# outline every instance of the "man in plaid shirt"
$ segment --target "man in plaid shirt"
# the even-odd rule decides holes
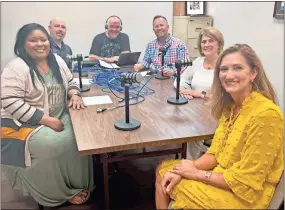
[[[173,67],[168,66],[168,64],[173,64],[176,60],[180,60],[188,59],[189,55],[188,50],[185,44],[179,39],[172,36],[168,33],[169,29],[169,26],[166,18],[162,16],[158,15],[153,18],[153,31],[158,38],[148,43],[142,63],[134,65],[134,71],[140,71],[144,69],[152,68],[155,71],[163,70],[163,76],[171,76],[175,75],[175,71]],[[169,49],[166,52],[164,59],[164,65],[162,68],[161,63],[162,58],[159,54],[159,48],[168,45],[170,45]]]

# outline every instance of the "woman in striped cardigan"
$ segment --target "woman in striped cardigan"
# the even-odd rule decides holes
[[[21,189],[24,195],[30,195],[40,204],[44,206],[58,206],[68,201],[74,204],[80,204],[85,202],[93,189],[92,158],[88,156],[80,157],[78,153],[69,113],[67,106],[77,109],[85,108],[85,104],[80,96],[80,91],[63,59],[51,52],[50,38],[44,27],[35,23],[25,25],[18,31],[14,51],[17,57],[8,63],[4,69],[1,78],[2,102],[1,117],[1,132],[2,136],[1,145],[1,165],[3,171],[15,189]],[[67,98],[71,99],[67,105]]]

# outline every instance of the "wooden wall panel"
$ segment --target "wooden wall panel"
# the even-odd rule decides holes
[[[185,16],[186,14],[186,3],[185,1],[183,2],[173,2],[173,16]]]

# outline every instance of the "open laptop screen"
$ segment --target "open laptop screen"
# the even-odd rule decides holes
[[[117,65],[121,66],[124,65],[133,65],[137,63],[140,56],[141,52],[131,52],[129,53],[121,53],[119,57],[119,59]]]

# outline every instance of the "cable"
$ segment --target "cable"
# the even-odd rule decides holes
[[[125,107],[125,104],[121,105],[115,106],[114,107],[104,108],[103,109],[99,108],[95,111],[98,113],[99,113],[103,112],[107,110],[117,109],[118,108]],[[130,103],[129,106],[135,105],[143,102],[144,100],[145,102],[145,97],[143,96],[138,96],[142,98],[142,100],[134,103]]]
[[[82,71],[88,71],[88,73],[91,72],[103,70],[105,69],[101,67],[100,66],[98,63],[96,63],[91,67],[84,67],[83,66]],[[78,72],[78,64],[75,64],[73,68],[73,72]]]
[[[119,72],[116,70],[107,70],[105,69],[98,71],[98,73],[92,76],[92,83],[103,87],[101,90],[104,92],[107,92],[107,86],[113,95],[119,99],[120,99],[119,102],[124,102],[125,98],[118,95],[114,92],[124,93],[124,87],[121,86],[120,75],[123,72]],[[141,103],[146,100],[145,99],[144,95],[145,96],[155,93],[156,92],[152,89],[146,86],[150,80],[151,80],[154,75],[152,75],[143,85],[142,83],[136,84],[131,84],[130,88],[129,89],[129,93],[130,97],[129,100],[135,100],[138,102],[130,103],[130,107],[131,105],[135,105]],[[125,103],[124,105],[120,105],[112,107],[101,109],[97,109],[98,113],[122,107],[125,107]]]
[[[146,86],[147,83],[152,79],[154,75],[151,75],[150,77],[138,92],[137,95],[138,98],[139,94],[143,89],[145,87],[151,90],[153,92],[149,94],[152,94],[156,92],[152,89]],[[144,95],[148,95],[148,91],[147,93]]]
[[[109,88],[114,95],[119,98],[121,98],[114,93],[114,91],[116,91],[120,93],[124,93],[124,87],[121,86],[120,75],[123,72],[119,72],[115,70],[101,70],[96,73],[98,74],[93,75],[93,77],[91,81],[91,83],[95,84],[98,86],[104,87],[104,90],[106,87],[110,87]],[[144,94],[142,95],[148,95],[154,93],[154,90],[144,86],[150,81],[151,77],[141,88],[141,84],[132,84],[130,87],[130,95],[133,96],[138,97],[139,93],[144,89],[144,87],[146,88],[145,92],[141,92]],[[152,91],[149,93],[148,89]]]

